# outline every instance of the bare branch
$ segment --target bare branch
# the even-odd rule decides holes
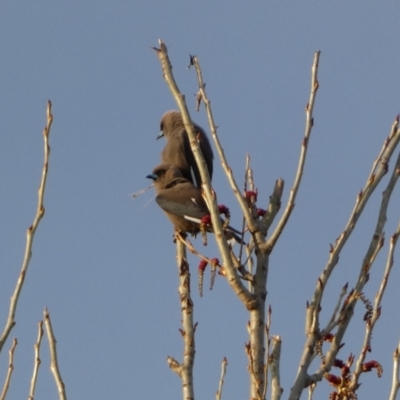
[[[272,336],[272,351],[270,356],[269,361],[271,373],[271,400],[279,400],[283,392],[283,389],[280,384],[280,360],[281,344],[281,340],[280,336]]]
[[[243,247],[240,248],[238,258],[227,243],[217,207],[216,194],[212,189],[208,173],[185,101],[174,79],[166,45],[160,39],[159,48],[155,49],[161,63],[164,77],[180,109],[193,153],[200,171],[203,192],[210,210],[216,240],[223,262],[220,270],[236,294],[247,308],[250,316],[248,325],[249,339],[246,350],[249,362],[250,386],[250,398],[254,400],[265,400],[268,386],[268,369],[271,369],[271,398],[280,400],[283,390],[280,385],[279,366],[281,340],[279,336],[269,338],[270,321],[265,323],[269,255],[273,250],[292,213],[303,175],[311,132],[314,124],[313,111],[319,84],[318,79],[319,51],[315,53],[312,66],[310,97],[306,107],[306,126],[295,177],[285,209],[274,231],[266,241],[267,234],[280,209],[284,183],[282,179],[277,180],[266,211],[256,207],[257,196],[249,156],[247,156],[244,189],[244,194],[240,191],[219,140],[199,61],[196,56],[190,56],[190,64],[195,67],[199,87],[196,99],[197,110],[204,101],[210,128],[221,163],[237,201],[243,213],[243,233],[247,228],[251,235],[246,248],[247,258],[242,264]],[[372,332],[381,311],[381,302],[393,263],[393,253],[400,231],[400,225],[392,237],[385,271],[373,306],[362,291],[369,278],[369,272],[384,242],[384,228],[389,201],[400,174],[400,154],[387,187],[384,191],[374,232],[360,267],[359,276],[352,290],[347,296],[347,284],[343,287],[326,327],[320,330],[320,314],[324,292],[331,274],[338,262],[341,251],[352,233],[369,199],[388,170],[388,164],[400,140],[399,116],[392,125],[391,131],[372,166],[371,172],[363,188],[358,195],[353,209],[342,233],[331,247],[328,260],[317,282],[311,302],[307,303],[306,322],[306,340],[297,375],[289,396],[291,400],[299,399],[304,389],[309,386],[309,399],[311,399],[317,383],[324,377],[347,397],[355,396],[361,373],[377,368],[379,376],[382,367],[374,360],[365,363],[366,352],[370,350]],[[193,323],[190,293],[190,276],[184,246],[202,259],[202,271],[210,260],[198,252],[190,243],[178,238],[178,261],[181,281],[179,291],[180,295],[183,327],[180,331],[184,339],[184,359],[180,365],[174,358],[168,358],[169,367],[182,378],[184,399],[194,398],[193,389],[194,332],[196,327]],[[342,341],[354,313],[355,306],[360,299],[366,307],[366,330],[363,345],[352,376],[349,371],[355,358],[351,353],[346,364],[335,358],[343,345]],[[399,385],[398,374],[399,347],[395,354],[393,385],[392,392],[396,395]],[[312,376],[308,372],[311,362],[317,356],[321,356],[321,364]],[[328,373],[332,367],[342,368],[341,363],[346,367],[340,378]],[[215,398],[220,400],[226,367],[223,363],[220,385]],[[330,343],[327,355],[323,354],[322,345],[326,342]],[[242,284],[242,278],[249,281],[248,289]]]
[[[222,362],[221,369],[221,375],[219,383],[219,387],[216,394],[216,400],[221,400],[222,398],[222,391],[227,368],[228,362],[226,358],[227,357],[224,357]]]
[[[57,356],[56,341],[52,327],[50,317],[47,307],[44,311],[44,322],[46,330],[47,337],[49,342],[50,356],[51,363],[50,368],[53,374],[58,391],[59,399],[62,400],[66,400],[67,398],[66,396],[65,385],[62,379],[59,368]]]
[[[313,394],[316,387],[316,384],[315,383],[311,384],[308,388],[309,389],[308,391],[309,393],[308,400],[313,400]]]
[[[390,179],[383,193],[377,221],[374,233],[372,237],[370,245],[363,260],[355,289],[346,301],[346,303],[341,311],[339,321],[338,328],[330,350],[327,354],[326,363],[311,378],[313,380],[318,380],[334,361],[342,340],[352,317],[357,300],[362,298],[362,292],[365,285],[369,279],[369,272],[376,258],[378,253],[383,246],[384,238],[383,228],[386,222],[386,215],[391,195],[400,175],[400,154],[399,154]],[[380,315],[380,303],[390,272],[393,262],[393,255],[394,247],[397,241],[398,231],[392,237],[390,246],[387,265],[380,290],[375,301],[375,306],[372,312],[372,316],[367,318],[367,323],[363,346],[353,375],[350,389],[355,392],[358,385],[358,379],[363,371],[366,354],[370,347],[370,342],[373,328]],[[322,337],[327,333],[322,332]]]
[[[31,382],[29,395],[28,400],[33,400],[35,391],[39,367],[41,363],[40,354],[40,350],[41,342],[43,335],[43,321],[39,321],[38,328],[38,336],[37,341],[34,346],[35,356],[35,360],[33,372]]]
[[[261,399],[265,390],[266,380],[264,379],[265,363],[264,330],[265,312],[265,302],[267,295],[266,287],[268,271],[269,253],[265,245],[265,230],[261,230],[253,217],[251,210],[246,200],[240,193],[239,188],[235,180],[231,169],[229,166],[223,150],[218,138],[209,99],[206,94],[200,66],[197,57],[193,56],[192,61],[197,73],[200,93],[205,105],[211,130],[218,153],[220,157],[222,166],[226,174],[232,188],[234,194],[241,208],[254,243],[257,256],[256,272],[254,276],[253,291],[255,302],[250,303],[251,307],[247,306],[250,312],[250,324],[249,328],[250,338],[249,344],[247,350],[249,360],[250,382],[250,398]]]
[[[268,387],[268,372],[269,368],[270,346],[270,342],[271,344],[270,335],[270,331],[272,319],[271,320],[272,314],[272,310],[271,306],[269,306],[267,316],[267,320],[265,326],[265,334],[266,352],[265,369],[264,374],[264,378],[265,384],[264,386],[263,399],[266,398],[267,391]]]
[[[338,313],[344,297],[347,294],[348,284],[347,282],[342,288],[336,305],[332,314],[331,318],[328,323],[326,328],[323,330],[323,334],[326,334],[331,332],[332,330],[337,324],[338,323],[337,316]]]
[[[391,131],[388,137],[385,141],[380,152],[378,156],[375,160],[374,162],[369,176],[373,176],[374,175],[378,165],[381,163],[384,157],[384,154],[386,150],[388,144],[396,134],[396,131],[398,127],[399,119],[399,115],[397,115],[391,129]]]
[[[319,316],[321,300],[328,280],[334,268],[338,262],[340,253],[354,229],[359,218],[372,194],[384,176],[387,172],[390,159],[400,140],[400,129],[398,129],[399,119],[395,118],[389,137],[385,140],[384,149],[380,154],[380,161],[372,171],[364,187],[357,196],[356,203],[344,230],[331,248],[329,259],[318,280],[312,300],[307,309],[306,321],[307,339],[304,348],[297,376],[289,398],[290,400],[298,399],[303,389],[307,386],[321,379],[324,373],[330,370],[332,364],[341,345],[341,341],[353,314],[355,304],[368,278],[368,272],[377,252],[382,245],[381,241],[384,224],[386,220],[386,210],[392,191],[392,187],[397,179],[393,175],[384,193],[374,234],[360,270],[360,275],[356,285],[356,289],[342,311],[341,322],[326,358],[326,362],[312,377],[308,376],[307,371],[313,357],[315,345],[326,332],[319,332]],[[399,171],[396,163],[395,171]]]
[[[173,371],[180,377],[182,376],[182,367],[178,361],[172,357],[168,356],[167,358],[167,362],[170,369]]]
[[[306,107],[306,123],[305,132],[302,144],[299,162],[296,175],[293,186],[290,192],[289,198],[284,212],[274,232],[268,240],[266,245],[270,252],[271,252],[282,232],[290,216],[295,204],[295,201],[300,184],[303,173],[310,135],[314,123],[313,112],[314,105],[317,91],[319,87],[318,77],[317,79],[319,61],[320,51],[317,51],[314,55],[314,59],[312,67],[311,82],[311,88],[309,101]]]
[[[393,366],[392,385],[389,400],[395,400],[397,396],[397,393],[400,387],[399,373],[400,353],[400,341],[393,355]]]
[[[254,185],[254,183],[252,179],[252,174],[251,176],[249,172],[250,168],[250,157],[248,153],[246,156],[245,176],[244,177],[244,192],[247,192],[247,185]],[[239,250],[239,254],[237,258],[240,265],[241,263],[242,265],[241,259],[242,261],[242,255],[244,246],[242,245],[241,245]],[[242,228],[241,230],[242,234],[242,238],[244,232],[246,228],[246,220],[244,216],[242,218]],[[250,292],[251,290],[251,284],[249,283],[248,287]],[[252,269],[248,269],[249,273],[252,274]],[[244,265],[246,264],[245,262]]]
[[[179,276],[179,286],[178,290],[180,299],[182,322],[182,328],[180,332],[183,338],[184,345],[183,360],[181,364],[172,357],[167,357],[169,367],[180,376],[182,383],[183,399],[194,399],[193,369],[195,353],[195,332],[196,326],[193,322],[193,302],[191,296],[190,276],[189,265],[186,256],[186,247],[182,239],[176,242],[177,250],[177,260]]]
[[[400,221],[397,228],[397,229],[391,238],[387,261],[380,287],[376,296],[371,318],[367,319],[365,335],[360,355],[356,363],[355,370],[353,374],[351,386],[354,390],[358,387],[360,375],[363,371],[363,366],[367,353],[370,348],[373,329],[381,313],[381,301],[386,288],[386,287],[394,261],[394,251],[400,232]]]
[[[27,238],[25,252],[20,273],[12,296],[11,297],[9,313],[5,327],[0,339],[0,353],[7,339],[9,334],[16,323],[15,316],[20,293],[22,289],[32,254],[32,248],[34,236],[37,228],[45,212],[45,209],[43,204],[48,170],[50,150],[49,141],[49,136],[53,117],[51,111],[52,104],[48,100],[47,109],[47,123],[43,131],[44,143],[44,161],[41,180],[38,192],[38,201],[36,213],[33,223],[27,230]]]
[[[190,252],[206,262],[211,263],[211,259],[210,259],[199,252],[194,246],[189,239],[186,238],[186,239],[182,237],[177,231],[175,236],[177,240],[178,240],[185,245]]]
[[[254,302],[254,298],[243,284],[240,279],[233,264],[230,254],[230,250],[223,231],[219,213],[217,206],[216,195],[211,186],[207,168],[202,154],[200,150],[196,136],[186,104],[184,95],[181,94],[173,76],[171,64],[168,55],[166,45],[159,39],[160,48],[154,48],[160,61],[162,66],[163,76],[177,103],[181,113],[190,142],[193,153],[201,175],[202,185],[211,214],[212,223],[215,234],[216,241],[226,270],[226,276],[229,283],[235,292],[247,308],[251,308]]]
[[[272,195],[270,196],[270,200],[265,214],[263,218],[263,228],[265,232],[265,235],[267,235],[268,230],[272,224],[277,214],[281,207],[281,199],[283,194],[284,184],[284,179],[279,178],[275,183]]]
[[[14,369],[14,366],[13,361],[15,349],[18,343],[16,338],[14,338],[12,344],[12,345],[9,351],[9,365],[5,381],[4,383],[2,392],[0,396],[0,400],[4,400],[6,398],[7,392],[9,388],[10,383],[12,374]]]
[[[192,56],[192,61],[197,73],[199,88],[199,92],[201,93],[201,97],[205,105],[208,118],[209,124],[216,148],[220,158],[222,167],[224,170],[230,184],[233,192],[240,206],[247,224],[249,231],[253,235],[257,248],[263,248],[264,240],[265,239],[259,230],[257,225],[252,215],[245,199],[241,194],[240,191],[227,160],[221,144],[218,137],[217,132],[212,113],[210,102],[205,91],[205,85],[203,81],[201,69],[199,62],[196,56]]]

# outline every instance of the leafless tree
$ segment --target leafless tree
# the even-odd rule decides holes
[[[8,317],[2,334],[0,337],[0,352],[1,352],[12,330],[16,323],[16,317],[18,302],[27,274],[32,254],[32,250],[35,234],[40,223],[45,213],[44,200],[48,172],[50,155],[50,148],[49,141],[51,126],[53,121],[52,108],[52,104],[48,100],[47,109],[47,120],[46,125],[43,131],[44,147],[44,158],[40,184],[38,190],[38,201],[33,223],[27,230],[26,243],[22,265],[10,302]],[[56,347],[56,342],[51,324],[50,315],[47,309],[44,309],[44,323],[49,343],[50,350],[51,368],[58,389],[59,399],[63,400],[66,399],[65,387],[61,377],[58,365]],[[41,362],[40,357],[40,348],[43,335],[43,321],[40,321],[37,341],[34,346],[35,352],[34,362],[31,382],[29,392],[28,399],[33,400],[35,392],[39,368]],[[0,400],[4,400],[7,395],[14,367],[13,361],[16,348],[18,342],[14,337],[9,353],[9,368],[3,385],[3,389],[0,395]]]
[[[181,112],[202,180],[202,189],[210,210],[212,224],[221,261],[207,259],[196,249],[188,239],[177,234],[177,256],[180,281],[179,290],[182,318],[183,358],[180,362],[168,356],[168,363],[171,369],[178,374],[182,382],[182,399],[187,400],[195,399],[193,383],[193,365],[195,354],[195,337],[196,325],[193,321],[193,301],[191,295],[190,274],[186,251],[188,250],[201,258],[200,273],[208,262],[214,271],[218,269],[249,313],[247,352],[251,400],[261,400],[266,398],[268,393],[271,399],[281,399],[283,391],[280,382],[280,354],[282,339],[278,336],[269,337],[271,311],[266,309],[269,260],[276,244],[291,215],[302,177],[313,123],[313,110],[319,85],[318,80],[319,50],[315,53],[311,71],[311,84],[310,97],[307,104],[305,130],[295,179],[282,215],[278,218],[284,186],[282,178],[277,180],[266,209],[259,208],[250,163],[247,163],[245,189],[240,190],[218,137],[198,58],[191,55],[190,64],[196,71],[198,83],[197,104],[204,103],[210,128],[221,164],[243,215],[246,236],[245,257],[242,245],[236,255],[225,239],[216,196],[206,171],[207,166],[200,151],[184,96],[180,91],[173,75],[166,45],[160,39],[158,48],[154,48],[161,64],[163,76]],[[398,146],[400,138],[399,120],[397,116],[372,168],[364,187],[359,193],[349,219],[342,233],[331,246],[328,260],[319,277],[306,310],[306,338],[296,377],[287,397],[291,400],[299,399],[304,390],[308,388],[308,398],[312,399],[315,386],[325,379],[333,388],[330,399],[356,399],[362,374],[375,370],[379,377],[383,369],[378,361],[367,358],[373,330],[381,312],[381,303],[394,261],[393,254],[400,231],[400,222],[390,238],[385,269],[378,292],[372,303],[364,294],[364,288],[369,279],[369,274],[377,255],[384,245],[384,230],[389,202],[400,174],[400,155]],[[384,189],[377,215],[376,226],[367,250],[359,269],[359,275],[356,281],[343,287],[327,324],[323,326],[320,320],[321,304],[328,281],[338,262],[340,253],[346,244],[372,194],[388,172],[391,178]],[[344,344],[343,340],[353,316],[355,307],[360,301],[365,308],[365,335],[360,354],[351,356],[346,360],[338,359],[338,353]],[[395,350],[391,399],[395,399],[399,386],[398,368],[400,347]],[[223,359],[222,372],[216,398],[221,399],[227,360]],[[319,358],[319,366],[313,373],[310,369],[311,363]],[[390,167],[390,160],[397,149],[397,159]]]

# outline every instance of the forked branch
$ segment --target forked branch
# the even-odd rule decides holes
[[[50,151],[49,140],[49,136],[53,118],[51,111],[52,104],[48,100],[47,109],[47,123],[43,131],[44,145],[44,160],[41,180],[38,191],[38,201],[36,213],[33,223],[27,230],[27,235],[25,251],[21,269],[13,294],[11,297],[10,306],[7,321],[3,332],[0,338],[0,353],[12,329],[16,323],[15,318],[16,311],[19,298],[28,269],[29,264],[32,254],[32,248],[34,236],[38,226],[45,212],[45,209],[43,204],[46,185],[49,162]]]

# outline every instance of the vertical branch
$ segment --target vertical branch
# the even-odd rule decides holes
[[[221,369],[221,375],[219,383],[219,387],[216,394],[216,400],[221,400],[222,398],[222,391],[227,368],[228,362],[226,358],[227,357],[224,357],[222,362]]]
[[[52,327],[49,313],[46,308],[44,311],[44,322],[49,343],[51,365],[50,367],[53,374],[58,391],[59,397],[60,400],[67,400],[65,389],[65,385],[62,379],[59,368],[57,356],[56,341]]]
[[[279,400],[283,392],[283,389],[280,384],[280,360],[281,344],[281,340],[280,336],[272,336],[272,350],[271,354],[269,358],[269,363],[271,367],[271,400]]]
[[[321,380],[324,373],[329,371],[341,346],[341,341],[351,320],[356,302],[368,277],[368,272],[371,267],[371,262],[374,258],[374,254],[380,245],[384,225],[386,221],[386,212],[393,189],[399,175],[399,157],[391,178],[383,196],[375,230],[369,247],[362,263],[358,280],[356,284],[356,289],[343,307],[338,330],[333,339],[324,364],[320,366],[319,370],[311,376],[306,373],[313,358],[315,347],[319,339],[328,332],[320,332],[319,321],[319,316],[323,294],[329,278],[338,262],[340,253],[354,229],[356,224],[372,194],[388,170],[388,164],[400,140],[399,118],[397,116],[393,124],[389,135],[379,156],[379,163],[375,162],[371,173],[364,187],[357,196],[356,202],[344,230],[331,247],[328,261],[319,278],[311,302],[307,307],[306,324],[307,337],[296,378],[289,399],[294,400],[299,398],[303,389],[307,386]]]
[[[192,56],[192,61],[197,73],[199,88],[199,92],[205,105],[210,127],[221,162],[234,194],[240,206],[255,245],[255,250],[257,258],[253,286],[253,294],[255,300],[248,309],[250,314],[249,329],[249,343],[247,347],[247,352],[249,360],[250,384],[250,398],[257,399],[264,399],[267,382],[265,378],[265,337],[264,333],[265,325],[265,303],[267,295],[267,282],[269,259],[269,253],[265,244],[265,234],[259,229],[248,205],[245,199],[241,194],[231,169],[229,166],[217,134],[210,104],[210,101],[207,96],[199,62],[196,56]]]
[[[182,320],[182,328],[180,331],[183,338],[184,344],[183,361],[180,367],[181,372],[180,376],[182,381],[183,400],[194,400],[193,370],[195,354],[195,332],[196,326],[193,322],[193,302],[191,296],[190,274],[189,267],[186,256],[186,248],[180,239],[177,243],[177,260],[179,275],[179,286],[178,290],[180,299]]]
[[[167,356],[167,362],[171,370],[175,372],[180,377],[182,384],[182,388],[183,400],[194,400],[193,370],[195,354],[195,336],[196,324],[193,323],[193,303],[191,296],[190,276],[189,265],[187,261],[185,240],[177,233],[176,241],[177,251],[176,255],[179,275],[179,286],[178,290],[180,299],[182,322],[182,328],[179,330],[183,338],[184,346],[182,364],[172,357]]]
[[[308,400],[313,400],[313,396],[315,388],[316,388],[316,384],[314,384],[316,383],[312,384],[307,388],[309,389],[308,392]]]
[[[244,194],[245,192],[246,194],[248,185],[254,184],[253,180],[249,177],[253,178],[250,172],[250,155],[248,154],[247,153],[246,158],[245,174],[244,179]],[[239,253],[237,259],[239,263],[243,265],[242,262],[242,256],[244,245],[240,245]],[[242,236],[243,238],[243,232],[245,231],[246,225],[246,220],[244,216],[242,218],[242,229],[241,227]],[[248,266],[248,271],[251,275],[252,273],[252,265],[250,261],[247,266]],[[248,289],[251,293],[252,287],[250,281],[248,285]],[[246,250],[249,250],[249,247],[247,247]],[[254,188],[250,189],[253,190]]]
[[[254,300],[249,292],[240,279],[233,264],[230,251],[223,232],[222,225],[216,201],[216,194],[212,189],[205,161],[199,147],[186,104],[184,95],[180,92],[172,73],[172,67],[169,59],[166,45],[159,39],[160,48],[154,48],[161,63],[164,78],[171,92],[177,103],[183,119],[193,153],[197,164],[199,168],[203,188],[209,208],[216,240],[226,271],[227,280],[237,295],[248,308],[251,307]]]
[[[218,137],[216,127],[214,121],[210,103],[211,103],[207,96],[205,89],[205,84],[203,80],[201,69],[197,56],[192,56],[191,60],[195,68],[197,75],[200,95],[201,99],[204,103],[206,110],[211,131],[221,162],[223,168],[237,200],[242,211],[250,232],[257,237],[254,239],[259,246],[264,242],[264,237],[258,232],[258,228],[252,216],[249,208],[243,196],[241,195],[239,187],[235,179],[232,171],[229,165],[221,144]]]
[[[39,321],[38,328],[38,336],[37,341],[34,346],[35,358],[34,367],[31,382],[29,395],[28,400],[33,400],[35,392],[38,373],[39,367],[41,363],[40,354],[40,350],[41,342],[43,335],[43,321]]]
[[[318,70],[320,51],[317,51],[314,55],[314,59],[312,67],[311,80],[311,88],[309,101],[306,107],[306,126],[297,170],[296,175],[292,189],[291,189],[287,205],[283,214],[273,233],[267,242],[267,247],[271,251],[279,238],[289,218],[294,207],[295,201],[303,173],[311,131],[314,124],[313,112],[317,91],[319,87],[318,76]]]
[[[13,370],[14,370],[14,366],[13,361],[15,349],[18,343],[16,338],[14,338],[13,341],[12,345],[9,351],[9,365],[6,378],[5,381],[2,392],[0,396],[0,400],[4,400],[6,398],[7,392],[9,388],[10,383]]]
[[[268,385],[268,375],[269,367],[270,349],[271,341],[270,334],[272,310],[271,306],[270,305],[268,309],[267,320],[265,326],[265,336],[266,350],[264,378],[265,383],[264,385],[263,398],[265,398],[267,393]]]
[[[265,305],[267,294],[267,279],[269,260],[269,255],[259,251],[256,261],[256,272],[254,278],[253,289],[256,300],[255,307],[249,310],[250,316],[249,326],[250,368],[250,398],[259,399],[264,399],[265,387],[268,384],[264,377],[264,372],[266,367],[265,362],[265,313],[266,315]]]
[[[44,161],[41,180],[38,192],[38,201],[36,213],[33,223],[27,230],[27,239],[24,257],[21,269],[14,292],[11,298],[9,312],[6,324],[3,332],[0,338],[0,353],[9,334],[16,323],[15,316],[20,293],[22,289],[32,254],[32,246],[35,233],[38,226],[45,212],[45,209],[43,203],[46,184],[50,151],[49,140],[49,136],[53,117],[51,111],[52,104],[48,100],[47,109],[47,123],[43,131],[44,143]]]
[[[381,313],[381,301],[385,291],[386,287],[394,261],[394,252],[397,241],[400,234],[400,223],[399,223],[395,233],[391,236],[387,262],[383,277],[377,294],[375,297],[375,303],[372,311],[372,315],[368,318],[365,333],[364,341],[360,355],[356,363],[355,371],[354,371],[351,384],[352,389],[355,391],[359,385],[359,380],[360,376],[363,371],[363,365],[367,353],[370,349],[372,334],[374,327]]]
[[[397,396],[397,393],[400,387],[399,373],[400,353],[400,341],[393,355],[393,364],[392,385],[390,394],[389,399],[390,400],[395,400]]]

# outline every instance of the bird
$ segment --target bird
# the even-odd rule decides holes
[[[183,176],[182,172],[177,166],[163,163],[154,168],[151,174],[145,177],[153,180],[156,192],[156,202],[165,213],[173,225],[176,231],[195,235],[200,232],[200,227],[201,219],[210,214],[208,208],[199,188]],[[242,239],[238,236],[240,232],[228,225],[225,229],[225,233],[228,240],[233,239],[239,243],[243,243]],[[209,225],[206,226],[207,231],[212,231],[212,227]]]
[[[200,188],[202,183],[200,173],[190,145],[189,138],[185,128],[181,113],[178,111],[168,111],[162,116],[160,124],[160,133],[157,138],[165,137],[167,142],[161,153],[161,162],[176,166],[181,170],[183,177]],[[206,163],[210,180],[212,179],[213,171],[213,151],[206,133],[199,125],[192,123],[196,133],[200,148]],[[191,170],[193,171],[194,179],[193,179]]]

